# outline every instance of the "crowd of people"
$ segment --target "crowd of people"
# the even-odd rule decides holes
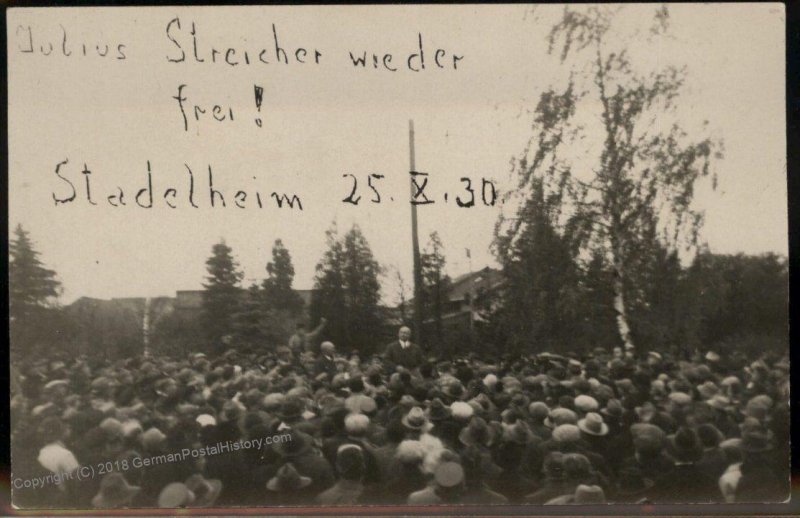
[[[292,346],[256,353],[232,349],[214,358],[198,352],[182,359],[146,356],[110,361],[91,357],[34,359],[12,366],[12,502],[22,508],[69,508],[283,506],[478,504],[541,504],[782,502],[790,496],[789,357],[746,358],[736,353],[700,351],[682,358],[626,347],[563,355],[544,353],[496,358],[471,354],[459,358],[433,359],[410,340],[411,331],[404,327],[382,354],[363,359],[354,350],[341,355],[330,341],[317,345],[306,336],[293,337]],[[174,452],[203,450],[204,454],[178,456]]]

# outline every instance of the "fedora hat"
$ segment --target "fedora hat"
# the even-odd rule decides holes
[[[483,418],[474,415],[466,428],[462,429],[459,435],[459,441],[466,446],[481,445],[487,446],[492,440],[494,436],[494,430],[489,426]]]
[[[290,435],[286,441],[279,441],[273,442],[272,447],[274,451],[284,458],[291,458],[305,453],[311,449],[312,445],[311,438],[306,434],[298,430],[291,429],[284,431]]]
[[[602,416],[593,412],[589,412],[584,419],[579,420],[577,425],[580,430],[585,433],[594,436],[604,436],[608,434],[609,428],[604,422]]]
[[[692,402],[692,397],[688,394],[684,392],[680,391],[676,391],[670,393],[668,397],[671,402],[678,405],[687,405]]]
[[[446,387],[444,392],[446,396],[454,400],[462,400],[466,398],[468,394],[463,384],[459,380],[451,383]]]
[[[455,462],[443,462],[434,470],[434,478],[436,485],[442,488],[454,488],[461,484],[464,480],[464,471],[462,466]]]
[[[633,439],[634,446],[637,450],[656,451],[660,451],[663,446],[666,436],[665,432],[659,427],[653,424],[647,423],[636,423],[630,426],[630,432]]]
[[[222,482],[217,479],[206,479],[200,474],[194,474],[188,478],[185,482],[186,487],[194,494],[195,498],[194,502],[191,507],[210,507],[215,503],[222,489]]]
[[[138,494],[141,488],[137,486],[131,486],[120,472],[113,472],[108,474],[102,479],[99,492],[92,500],[92,505],[97,508],[105,508],[120,507],[128,505],[133,497]]]
[[[275,476],[268,481],[266,485],[267,489],[271,491],[290,491],[302,489],[308,486],[312,483],[312,479],[308,477],[300,475],[292,463],[287,463],[278,470]]]
[[[715,383],[709,380],[697,386],[697,390],[700,395],[706,400],[711,398],[715,395],[719,393],[719,389]]]
[[[429,408],[426,413],[429,420],[436,422],[444,420],[450,417],[452,412],[450,408],[444,405],[440,398],[436,398],[431,401]]]
[[[408,408],[412,408],[420,405],[420,403],[412,396],[408,394],[401,395],[398,405]]]
[[[622,468],[618,474],[616,487],[618,495],[631,496],[642,496],[654,486],[654,481],[644,476],[638,467],[632,466],[630,467]]]
[[[178,482],[173,482],[164,487],[161,491],[158,498],[158,506],[161,508],[180,508],[187,507],[195,502],[195,495],[184,483]]]
[[[401,420],[402,424],[409,429],[421,431],[428,431],[432,426],[425,415],[425,412],[419,407],[415,405]]]
[[[532,440],[533,434],[526,423],[522,419],[518,420],[512,425],[504,429],[503,434],[503,439],[508,442],[512,442],[521,445],[526,445]]]
[[[746,452],[753,453],[763,452],[772,450],[773,447],[768,434],[760,430],[753,430],[745,433],[743,435],[741,443],[741,449]]]
[[[618,399],[612,398],[607,401],[606,406],[599,412],[607,417],[611,418],[616,419],[622,418],[624,411],[623,407],[621,403]]]
[[[567,408],[560,407],[551,410],[548,416],[544,421],[545,426],[553,428],[563,424],[573,424],[577,423],[577,416],[574,411]]]
[[[574,443],[580,441],[580,430],[575,424],[565,424],[557,426],[553,431],[552,439],[560,443]]]
[[[472,417],[475,413],[475,409],[469,404],[461,401],[457,401],[450,404],[450,409],[453,417],[461,421],[465,421]]]
[[[600,407],[597,401],[594,397],[586,395],[580,395],[574,398],[574,407],[581,412],[585,413],[590,412],[594,412]]]
[[[686,462],[691,462],[699,460],[702,456],[703,452],[703,447],[695,431],[690,428],[682,427],[674,435],[669,438],[669,443],[671,447],[671,453],[676,460]]]
[[[741,385],[741,381],[738,377],[734,376],[726,376],[720,383],[723,387],[728,387],[736,385]]]
[[[301,418],[303,413],[303,403],[299,398],[293,397],[286,397],[281,404],[278,414],[281,420],[286,421]]]
[[[578,504],[592,504],[605,503],[605,495],[603,489],[597,485],[589,485],[579,484],[575,491],[573,503]]]
[[[528,407],[528,412],[531,418],[537,421],[541,421],[548,417],[550,410],[548,406],[544,402],[540,401],[536,401],[531,403]]]
[[[731,408],[731,403],[730,399],[724,396],[717,394],[705,402],[711,407],[717,410],[726,411]]]

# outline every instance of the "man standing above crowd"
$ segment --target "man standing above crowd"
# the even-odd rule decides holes
[[[326,378],[331,381],[337,372],[335,358],[335,345],[329,341],[325,341],[320,346],[320,354],[316,361],[315,372],[317,378]]]
[[[398,340],[389,344],[386,349],[384,356],[384,360],[388,365],[391,371],[398,366],[413,370],[417,368],[424,363],[424,356],[422,350],[418,345],[411,342],[411,331],[409,327],[404,326],[400,328],[398,335]]]
[[[303,352],[312,352],[316,354],[318,352],[317,347],[319,336],[322,332],[327,324],[327,320],[323,317],[317,327],[308,333],[303,322],[298,323],[296,331],[289,339],[289,346],[295,356],[299,356]]]

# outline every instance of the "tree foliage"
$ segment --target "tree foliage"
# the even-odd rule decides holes
[[[382,270],[372,253],[369,245],[358,226],[353,226],[343,237],[339,237],[336,226],[326,231],[327,249],[316,267],[315,282],[311,306],[311,320],[316,321],[324,316],[328,321],[325,336],[341,348],[346,350],[355,349],[367,353],[373,352],[381,343],[383,328],[383,313],[379,305],[380,299],[380,289],[379,276]]]
[[[267,309],[286,311],[292,317],[297,317],[303,309],[303,301],[299,294],[293,290],[292,286],[295,273],[290,254],[288,250],[280,239],[276,239],[272,249],[272,260],[266,265],[267,277],[263,283],[263,296]]]
[[[498,323],[496,331],[505,335],[508,352],[557,350],[565,343],[575,344],[575,328],[578,322],[579,271],[568,239],[557,231],[553,219],[559,200],[553,198],[545,199],[541,182],[534,181],[530,198],[519,213],[519,217],[527,223],[517,231],[498,234],[495,243],[495,249],[507,282],[503,290],[501,308],[494,316]]]
[[[204,284],[203,302],[204,324],[207,338],[215,349],[221,347],[222,338],[229,335],[233,332],[233,316],[238,310],[242,295],[242,291],[239,285],[242,279],[243,275],[233,257],[231,248],[222,241],[212,246],[212,255],[206,262],[208,275]]]
[[[497,235],[514,238],[526,232],[528,203],[543,200],[557,230],[583,258],[600,253],[613,272],[613,307],[621,341],[633,343],[629,313],[636,300],[646,299],[642,284],[628,279],[637,276],[636,268],[647,267],[649,257],[664,249],[667,254],[695,249],[704,215],[692,204],[698,182],[707,178],[714,188],[717,182],[711,167],[713,159],[721,157],[721,144],[708,137],[693,139],[677,120],[676,102],[685,81],[686,69],[669,65],[646,72],[638,71],[629,51],[635,40],[625,39],[614,25],[623,9],[603,6],[581,7],[566,6],[561,19],[548,34],[549,49],[571,72],[566,86],[550,89],[541,94],[533,115],[533,135],[521,157],[515,161],[513,171],[519,181],[515,190],[506,198],[519,200],[517,214],[501,217]],[[669,16],[665,8],[656,9],[650,35],[656,39],[668,29]]]
[[[698,254],[686,274],[688,288],[686,300],[687,308],[696,316],[693,322],[696,339],[689,344],[734,344],[738,342],[768,344],[785,351],[789,344],[788,267],[786,259],[771,253],[757,256],[712,254],[705,251]]]
[[[28,232],[19,224],[15,229],[9,248],[9,316],[10,348],[13,353],[35,354],[39,349],[56,342],[67,340],[69,327],[56,303],[61,291],[61,285],[54,271],[45,267],[39,258],[39,253],[35,249]]]
[[[55,271],[46,268],[39,258],[39,253],[34,248],[28,232],[19,224],[14,231],[14,239],[10,242],[9,259],[9,315],[11,320],[23,319],[32,315],[38,309],[49,307],[61,293],[61,285],[56,276]]]
[[[424,314],[432,318],[434,334],[430,335],[440,348],[444,339],[442,324],[442,319],[446,304],[451,281],[445,271],[446,261],[443,244],[437,231],[430,234],[428,243],[420,257],[420,265],[423,283],[423,292]]]

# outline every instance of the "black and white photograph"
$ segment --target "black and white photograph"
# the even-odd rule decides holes
[[[10,424],[10,497],[1,514],[24,512],[234,512],[364,512],[368,505],[402,514],[475,509],[498,514],[511,507],[532,514],[625,506],[628,513],[677,504],[773,504],[790,502],[791,484],[789,296],[785,5],[777,3],[596,4],[11,7],[7,9],[8,241]]]

